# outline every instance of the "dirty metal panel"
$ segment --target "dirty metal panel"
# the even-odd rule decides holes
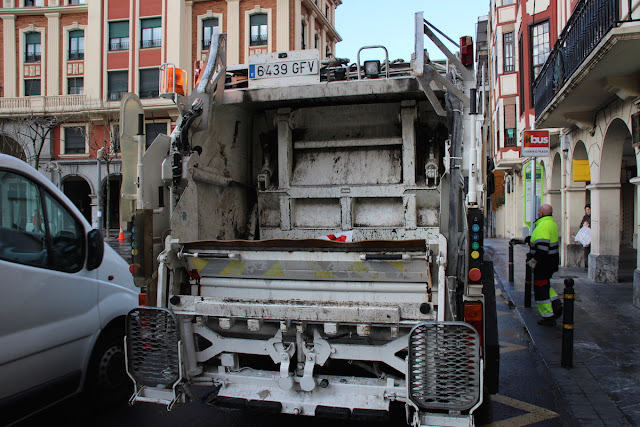
[[[223,301],[210,301],[204,300],[193,303],[196,312],[203,315],[222,317],[274,319],[282,319],[285,315],[288,320],[300,321],[345,322],[376,323],[376,322],[395,323],[400,322],[400,312],[399,307],[370,306],[325,305],[311,304],[295,304],[289,303],[275,304]]]
[[[257,278],[264,279],[306,280],[358,281],[426,282],[428,262],[424,259],[377,261],[348,260],[342,261],[334,259],[292,259],[285,256],[278,258],[275,253],[270,253],[268,258],[256,259],[249,259],[241,254],[240,259],[218,258],[206,258],[198,257],[189,259],[189,269],[198,271],[201,277]]]

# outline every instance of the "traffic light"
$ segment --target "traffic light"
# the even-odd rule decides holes
[[[129,269],[134,278],[134,282],[137,286],[141,287],[145,285],[145,281],[152,276],[153,270],[153,248],[152,219],[153,211],[150,209],[137,210],[133,216],[132,221],[133,225],[131,229],[131,247],[132,263]]]
[[[468,253],[468,278],[470,284],[481,284],[482,276],[482,265],[484,249],[483,246],[483,239],[484,229],[483,225],[484,221],[483,214],[480,209],[469,209],[467,219],[468,217],[468,240],[469,244]]]

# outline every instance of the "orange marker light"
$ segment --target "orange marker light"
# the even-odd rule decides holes
[[[469,278],[470,280],[475,282],[480,280],[482,276],[480,269],[476,268],[472,268],[469,272]]]

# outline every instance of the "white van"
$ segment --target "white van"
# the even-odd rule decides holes
[[[86,389],[92,395],[90,400],[104,403],[114,402],[128,395],[133,387],[125,372],[123,342],[126,314],[138,304],[138,289],[134,285],[126,261],[104,242],[101,232],[92,228],[72,202],[44,176],[26,163],[16,158],[0,154],[0,302],[0,411],[3,423],[16,421]]]

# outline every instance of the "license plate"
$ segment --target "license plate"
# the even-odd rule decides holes
[[[291,77],[318,74],[319,72],[319,64],[317,60],[301,60],[297,61],[293,61],[277,62],[261,64],[249,64],[249,79],[255,79],[273,78],[284,77]]]

